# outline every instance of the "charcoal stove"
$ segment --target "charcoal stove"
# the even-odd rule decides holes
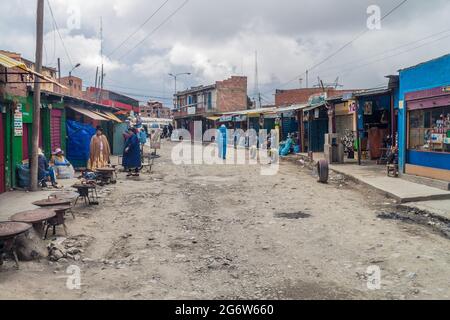
[[[73,188],[77,189],[78,194],[79,194],[76,200],[74,205],[76,205],[77,204],[79,199],[84,199],[86,205],[97,205],[99,204],[96,186],[95,184],[76,184],[72,186]]]
[[[17,269],[19,269],[19,263],[16,251],[16,237],[26,232],[33,227],[30,224],[18,222],[0,222],[0,266],[3,265],[3,257],[7,254],[11,254],[14,258],[16,265]]]
[[[96,170],[97,182],[99,185],[116,184],[117,182],[117,172],[116,168],[113,168],[108,167],[104,168],[100,168]]]

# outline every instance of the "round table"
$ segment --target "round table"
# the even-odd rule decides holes
[[[47,207],[62,206],[71,204],[71,200],[65,199],[59,199],[55,197],[49,197],[48,199],[44,199],[39,201],[33,202],[33,205],[44,208]]]
[[[38,209],[21,212],[14,215],[9,219],[12,221],[19,222],[23,222],[32,224],[35,230],[40,234],[43,232],[43,228],[47,227],[45,232],[44,239],[48,238],[47,237],[48,230],[52,225],[54,228],[54,234],[56,225],[64,225],[64,217],[62,213],[62,223],[61,220],[61,214],[58,215],[54,209],[50,208],[43,209]],[[45,225],[42,224],[45,223]]]
[[[78,196],[79,195],[75,192],[69,191],[63,191],[61,192],[56,192],[50,195],[50,197],[55,198],[62,200],[71,200],[71,201],[77,198]]]
[[[6,253],[12,253],[16,264],[17,269],[19,269],[19,263],[16,251],[16,247],[15,242],[17,236],[26,232],[32,228],[32,225],[26,223],[18,222],[0,222],[0,265],[4,264],[3,263],[3,255]]]
[[[8,222],[0,222],[0,240],[5,240],[10,239],[19,235],[31,229],[32,225],[27,223],[10,221]]]

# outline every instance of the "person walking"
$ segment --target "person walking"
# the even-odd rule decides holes
[[[141,156],[140,141],[138,135],[138,129],[132,128],[133,133],[127,140],[125,144],[123,155],[123,160],[122,165],[128,172],[128,176],[139,176],[139,171],[142,167]],[[134,169],[134,173],[132,172]]]
[[[92,137],[90,145],[90,158],[88,164],[88,170],[94,171],[99,168],[103,168],[107,166],[110,162],[110,157],[111,151],[109,143],[101,127],[97,127],[97,133]]]

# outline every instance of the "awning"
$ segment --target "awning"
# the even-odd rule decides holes
[[[107,120],[114,121],[118,123],[122,123],[123,122],[114,115],[113,114],[102,111],[91,111],[98,115],[107,119]]]
[[[46,81],[47,82],[52,83],[63,89],[67,89],[68,88],[64,86],[55,81],[54,80],[34,71],[28,68],[25,63],[18,61],[7,56],[3,54],[0,54],[0,65],[1,65],[6,68],[18,68],[26,72],[34,75],[41,79]]]
[[[282,107],[277,109],[277,113],[282,113],[294,111],[305,109],[308,106],[306,105],[292,105],[288,107]]]
[[[69,108],[83,115],[88,117],[93,120],[104,121],[111,121],[106,116],[102,116],[96,113],[89,110],[71,106]]]
[[[110,112],[103,111],[104,114],[112,120],[118,123],[122,123],[123,121],[118,118],[117,116]]]
[[[219,116],[216,116],[212,117],[208,117],[205,119],[213,121],[217,121],[221,118]]]

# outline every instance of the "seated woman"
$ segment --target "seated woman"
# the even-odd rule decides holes
[[[53,153],[51,158],[50,165],[54,170],[57,177],[57,178],[62,179],[70,179],[74,178],[75,173],[73,168],[69,161],[65,158],[64,153],[60,148],[57,148]]]
[[[58,188],[58,186],[56,180],[56,175],[53,168],[49,165],[48,161],[41,149],[39,147],[38,152],[38,179],[40,183],[41,186],[45,188],[47,187],[47,183],[50,179],[53,187]]]

